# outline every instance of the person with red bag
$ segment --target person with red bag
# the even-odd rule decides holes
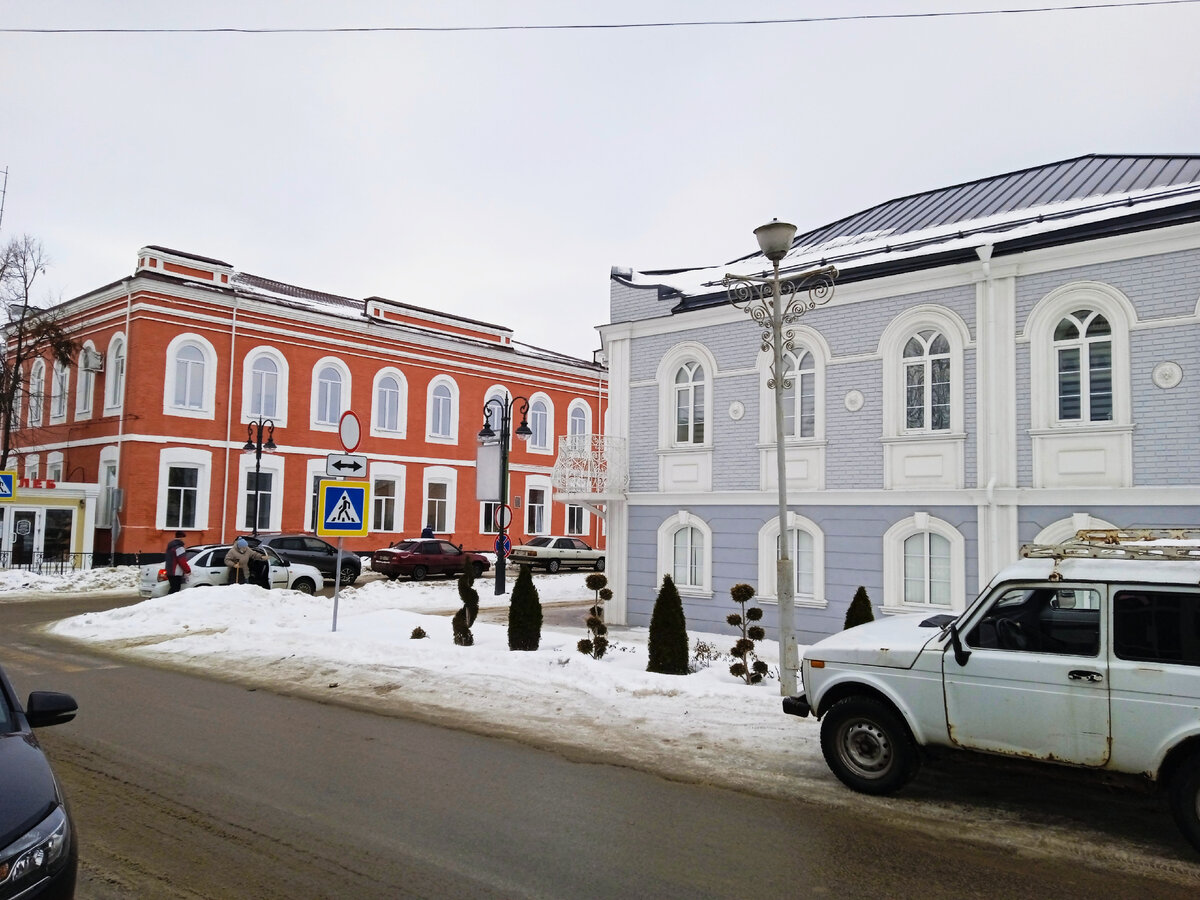
[[[183,553],[185,532],[177,531],[173,540],[168,543],[165,554],[165,570],[170,586],[169,593],[175,593],[181,589],[184,578],[190,571],[190,567]]]

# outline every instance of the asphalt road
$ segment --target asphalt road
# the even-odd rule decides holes
[[[675,781],[618,766],[579,762],[522,744],[129,663],[57,643],[31,626],[112,602],[67,597],[43,603],[0,604],[1,656],[18,690],[57,689],[75,694],[82,710],[74,722],[39,732],[70,797],[82,841],[80,898],[506,898],[909,897],[1193,898],[1198,884],[1169,870],[1156,877],[1018,856],[1004,848],[916,834],[853,807],[833,809]]]

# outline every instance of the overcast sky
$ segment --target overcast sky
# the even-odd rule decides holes
[[[1089,153],[1200,153],[1200,2],[1164,6],[997,16],[672,28],[323,34],[0,34],[0,169],[10,170],[0,239],[28,232],[42,240],[54,265],[43,285],[53,299],[66,299],[131,273],[140,246],[157,244],[225,260],[241,271],[352,297],[377,295],[512,327],[518,340],[589,358],[607,315],[610,266],[644,269],[720,264],[756,249],[752,228],[776,216],[807,230],[894,197]],[[457,26],[614,23],[787,18],[1063,5],[1079,0],[774,0],[594,0],[440,0],[436,2],[91,2],[0,0],[0,28]]]

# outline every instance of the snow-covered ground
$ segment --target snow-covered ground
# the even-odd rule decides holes
[[[495,597],[491,580],[477,581],[482,611],[473,628],[474,647],[454,645],[450,618],[460,605],[454,580],[389,581],[370,578],[340,592],[335,632],[333,599],[245,586],[188,589],[176,595],[64,620],[49,627],[54,634],[103,650],[285,692],[517,738],[581,759],[620,762],[681,779],[702,781],[769,796],[844,806],[947,840],[969,838],[1006,845],[1019,852],[1075,859],[1086,866],[1110,865],[1200,886],[1200,868],[1190,856],[1166,858],[1162,844],[1132,845],[1120,836],[1086,826],[1087,816],[1040,815],[1031,829],[1029,806],[1020,802],[981,804],[978,797],[917,786],[892,798],[871,798],[849,792],[829,773],[820,752],[817,723],[781,713],[775,642],[760,642],[758,649],[773,675],[753,687],[729,674],[731,636],[688,632],[693,649],[701,641],[724,654],[686,677],[647,673],[646,628],[613,628],[609,652],[600,661],[581,654],[575,644],[587,635],[583,607],[593,598],[580,573],[535,576],[548,623],[543,628],[540,648],[530,653],[507,650],[506,596]],[[137,570],[123,567],[58,578],[0,571],[0,602],[15,602],[56,591],[103,591],[136,596]],[[1162,838],[1169,841],[1172,824],[1163,811]],[[429,637],[412,639],[417,626]],[[581,606],[564,612],[562,603]]]

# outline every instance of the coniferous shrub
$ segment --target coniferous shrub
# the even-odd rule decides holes
[[[470,629],[477,617],[479,608],[479,597],[477,591],[473,588],[474,574],[474,568],[468,561],[458,579],[458,592],[463,605],[452,619],[452,626],[455,644],[462,646],[473,646],[473,635]]]
[[[666,574],[655,602],[649,628],[648,647],[649,659],[647,671],[663,674],[688,675],[688,639],[682,601],[671,577]]]
[[[585,621],[591,637],[580,640],[577,645],[579,651],[596,659],[602,658],[608,647],[607,626],[604,622],[604,613],[603,602],[612,597],[612,591],[607,589],[607,577],[596,572],[587,576],[584,584],[596,593],[594,604],[589,610]]]
[[[427,634],[421,626],[415,626],[410,636],[411,639],[423,639],[427,638]]]
[[[736,660],[730,667],[730,673],[736,677],[740,677],[748,684],[758,684],[769,671],[768,665],[757,657],[755,650],[756,642],[766,637],[763,627],[751,623],[762,619],[762,610],[757,607],[746,608],[746,604],[751,600],[755,593],[754,588],[747,584],[737,584],[730,589],[733,601],[739,605],[741,612],[728,615],[727,621],[730,625],[740,629],[741,635],[730,651]]]
[[[539,646],[543,615],[538,593],[531,576],[530,565],[521,565],[513,590],[509,608],[508,629],[508,644],[510,650],[535,651]]]
[[[846,629],[869,622],[874,621],[874,616],[872,606],[864,586],[859,586],[846,613],[844,628]]]

